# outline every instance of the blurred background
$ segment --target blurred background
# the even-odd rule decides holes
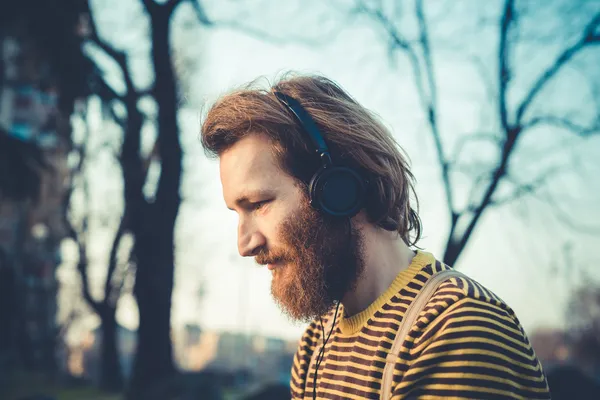
[[[491,289],[515,310],[547,372],[554,398],[582,398],[598,388],[600,377],[600,31],[600,0],[461,0],[337,0],[333,1],[199,0],[1,0],[0,9],[0,399],[288,399],[291,361],[304,326],[283,318],[270,297],[270,273],[236,254],[236,215],[227,210],[222,200],[217,161],[206,159],[198,139],[203,114],[219,95],[257,78],[266,87],[287,71],[323,74],[338,82],[385,123],[410,157],[425,235],[419,245]]]

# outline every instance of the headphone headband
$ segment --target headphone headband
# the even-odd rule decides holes
[[[274,94],[294,115],[298,121],[308,134],[316,150],[324,165],[328,165],[332,164],[330,152],[314,121],[310,115],[299,102],[299,101],[276,90]]]
[[[291,111],[311,140],[322,162],[322,166],[313,176],[309,184],[310,204],[316,208],[329,215],[337,217],[351,217],[357,214],[364,205],[367,182],[352,168],[336,165],[332,161],[329,149],[315,122],[310,115],[297,100],[278,91],[274,91],[276,98]]]

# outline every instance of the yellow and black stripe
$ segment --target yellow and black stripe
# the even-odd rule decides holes
[[[423,399],[444,398],[467,399],[549,399],[550,395],[545,375],[524,331],[515,314],[501,299],[478,283],[471,279],[453,277],[441,284],[417,318],[395,361],[392,387],[394,400],[414,398]],[[354,316],[340,319],[326,345],[323,360],[318,370],[317,395],[319,399],[378,399],[380,395],[382,375],[388,355],[407,309],[428,279],[437,272],[450,268],[435,259],[431,254],[419,251],[408,268],[400,273],[386,292],[365,310]],[[302,337],[293,363],[291,385],[292,397],[296,399],[311,399],[313,394],[314,366],[307,370],[322,330],[320,322],[312,321]]]

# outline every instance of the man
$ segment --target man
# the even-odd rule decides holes
[[[272,271],[272,296],[291,319],[309,322],[293,361],[291,388],[292,398],[479,398],[550,398],[543,370],[514,312],[497,296],[473,280],[457,274],[426,251],[413,250],[422,230],[414,202],[413,179],[404,156],[386,128],[336,84],[320,76],[298,76],[283,79],[267,91],[249,86],[220,98],[209,110],[202,127],[202,142],[207,154],[219,157],[224,199],[228,207],[239,215],[238,244],[240,255],[252,258]],[[425,287],[433,293],[427,298]]]

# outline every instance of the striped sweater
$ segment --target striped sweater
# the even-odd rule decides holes
[[[549,399],[550,395],[545,375],[523,329],[513,311],[497,296],[472,279],[451,278],[441,284],[418,317],[395,362],[392,387],[394,400],[414,398],[496,399],[505,398]],[[450,268],[435,259],[431,254],[419,251],[408,268],[400,273],[386,291],[364,311],[349,318],[343,317],[343,306],[340,307],[334,329],[327,343],[317,377],[317,399],[379,399],[385,361],[408,306],[432,274]],[[292,367],[291,391],[293,399],[313,399],[314,366],[307,371],[315,346],[320,349],[322,342],[317,343],[322,330],[320,321],[314,321],[308,327],[301,339]],[[326,320],[333,317],[333,312],[323,318],[324,326],[328,325]]]

